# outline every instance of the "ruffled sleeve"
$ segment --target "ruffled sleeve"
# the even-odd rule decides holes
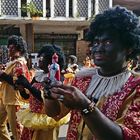
[[[29,110],[30,109],[26,109],[24,110],[18,111],[17,114],[17,120],[24,126],[28,128],[37,129],[37,130],[41,129],[46,130],[54,128],[62,125],[68,123],[70,115],[71,114],[68,114],[64,117],[57,121],[54,119],[50,117],[49,117],[45,114],[35,113]]]

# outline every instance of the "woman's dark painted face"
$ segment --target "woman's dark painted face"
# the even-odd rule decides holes
[[[118,66],[123,65],[124,62],[126,58],[125,55],[126,57],[126,51],[122,48],[124,48],[117,35],[112,35],[108,33],[103,33],[99,35],[94,38],[92,46],[92,51],[94,62],[97,66],[104,67],[112,67],[118,65]]]
[[[18,50],[17,49],[15,45],[11,44],[8,46],[8,53],[9,57],[11,57],[12,58],[21,56],[21,52]]]
[[[47,72],[48,72],[48,65],[51,64],[51,60],[45,59],[45,54],[43,52],[43,55],[42,53],[38,59],[39,61],[39,68]]]

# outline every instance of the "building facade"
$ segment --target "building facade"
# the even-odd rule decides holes
[[[86,51],[88,50],[88,43],[83,40],[85,32],[89,25],[91,20],[96,14],[100,13],[109,8],[113,6],[114,2],[113,0],[0,0],[0,45],[6,45],[6,41],[8,36],[12,34],[22,35],[28,44],[28,50],[30,53],[38,51],[43,45],[48,43],[57,45],[61,46],[66,56],[73,54],[77,56],[81,64],[86,55]]]
[[[7,37],[12,34],[21,34],[26,40],[28,44],[28,48],[29,52],[37,52],[44,44],[48,43],[55,44],[61,46],[66,56],[66,57],[71,54],[77,55],[80,63],[86,54],[84,51],[79,54],[78,50],[79,51],[84,49],[78,48],[80,47],[87,44],[82,41],[85,29],[89,26],[90,20],[93,16],[105,10],[112,6],[112,0],[0,0],[0,43],[1,45],[5,45]],[[40,18],[35,18],[31,17],[33,10],[35,7],[34,11],[41,11]],[[28,5],[28,9],[25,10],[25,6]],[[32,4],[32,8],[31,5],[29,5]],[[24,6],[24,11],[23,9]]]

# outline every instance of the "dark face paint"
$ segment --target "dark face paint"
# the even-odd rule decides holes
[[[46,59],[44,58],[45,56],[44,52],[43,55],[42,53],[38,59],[39,61],[39,68],[43,70],[48,71],[48,62],[44,60]]]
[[[94,62],[97,66],[99,66],[103,68],[107,67],[111,67],[115,66],[115,68],[118,64],[119,68],[123,64],[125,60],[126,52],[121,42],[120,41],[119,37],[116,35],[107,33],[104,33],[100,34],[94,37],[93,43],[92,46],[92,51]]]

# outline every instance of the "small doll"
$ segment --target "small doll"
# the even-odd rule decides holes
[[[60,81],[60,67],[58,63],[57,64],[58,60],[58,56],[55,52],[54,55],[52,57],[52,64],[48,66],[49,70],[49,79],[51,80],[51,84],[55,83],[56,81]]]
[[[50,86],[54,84],[58,81],[60,81],[60,67],[58,63],[57,64],[58,60],[58,56],[55,52],[54,55],[52,57],[52,64],[48,66],[49,71],[48,78],[45,78],[43,83],[44,89],[44,94],[45,92],[44,97],[47,98],[51,99],[51,94],[49,89],[52,87]]]

